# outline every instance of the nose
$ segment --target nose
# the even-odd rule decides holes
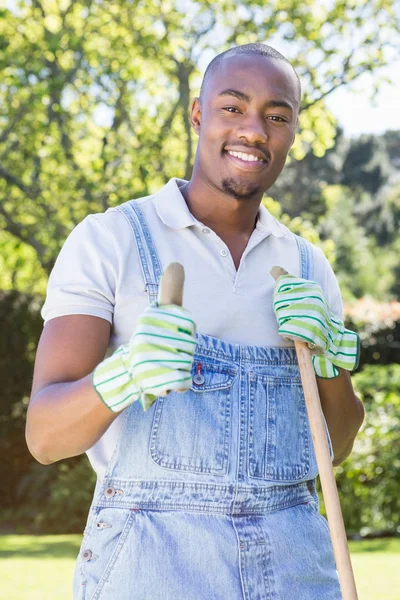
[[[264,117],[262,119],[257,115],[249,115],[244,115],[240,122],[240,126],[237,131],[237,135],[239,139],[245,139],[248,143],[252,144],[261,143],[259,144],[266,143],[268,139],[266,128],[266,123]]]

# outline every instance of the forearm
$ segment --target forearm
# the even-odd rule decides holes
[[[28,409],[26,428],[26,439],[29,450],[36,459],[43,464],[49,464],[59,460],[81,454],[96,443],[119,414],[113,413],[102,403],[92,385],[91,380],[92,375],[90,374],[74,382],[51,384],[44,388],[31,399]]]
[[[364,408],[362,403],[355,394],[352,386],[349,371],[341,370],[340,375],[333,379],[324,379],[317,377],[317,381],[321,402],[322,409],[326,420],[332,443],[334,454],[334,466],[337,466],[347,458],[351,452],[355,438],[363,422],[364,416]]]

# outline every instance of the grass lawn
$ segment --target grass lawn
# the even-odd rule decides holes
[[[72,600],[71,584],[75,559],[82,539],[80,535],[34,536],[6,535],[0,537],[0,566],[1,598],[11,600]],[[351,542],[350,547],[360,600],[400,600],[400,538],[398,539],[386,539],[356,542]]]
[[[356,580],[359,600],[400,600],[400,538],[393,539],[389,538],[374,540],[365,540],[358,542],[350,542],[351,559]]]

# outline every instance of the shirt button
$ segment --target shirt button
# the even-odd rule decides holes
[[[223,249],[224,250],[221,250],[220,254],[222,255],[220,256],[226,257],[228,254],[227,250]]]
[[[105,489],[104,494],[107,498],[112,498],[116,493],[116,492],[115,488],[111,487],[109,487]]]
[[[210,233],[210,229],[206,228],[203,228],[202,231],[204,234],[208,234]]]
[[[82,554],[82,558],[85,562],[91,560],[91,559],[93,555],[91,550],[87,549]]]

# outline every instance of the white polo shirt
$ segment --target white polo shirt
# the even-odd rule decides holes
[[[256,226],[250,238],[237,271],[227,246],[210,228],[206,227],[191,214],[179,189],[186,181],[174,178],[157,193],[137,200],[145,217],[163,269],[171,262],[181,262],[185,270],[184,306],[192,312],[199,333],[206,334],[237,344],[282,347],[293,345],[278,335],[276,319],[272,307],[272,293],[275,283],[269,272],[273,265],[280,265],[293,275],[300,276],[297,242],[289,229],[280,223],[261,205],[259,211]],[[46,299],[41,312],[44,322],[56,317],[73,314],[93,315],[108,320],[112,326],[107,356],[129,341],[138,318],[148,305],[147,297],[135,239],[131,227],[122,213],[114,207],[105,212],[89,215],[71,232],[60,252],[49,278]],[[314,259],[314,279],[320,283],[332,312],[343,319],[342,300],[337,280],[322,250],[313,245]],[[118,417],[88,454],[93,467],[101,478],[114,449],[122,420]]]

